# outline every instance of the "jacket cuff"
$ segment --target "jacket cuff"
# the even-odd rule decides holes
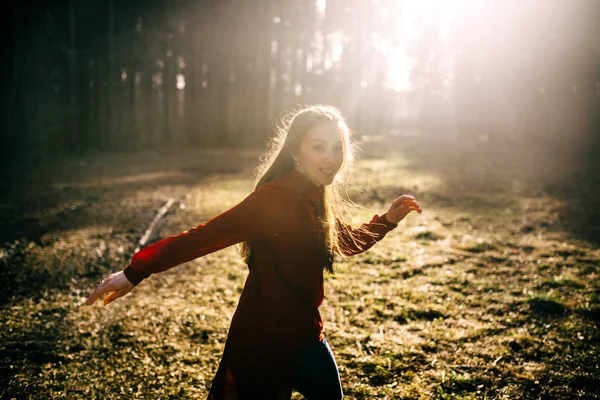
[[[396,223],[392,223],[387,220],[386,215],[388,213],[385,213],[383,214],[377,218],[376,217],[376,222],[380,223],[384,225],[385,225],[388,230],[391,230],[397,227],[399,225]]]
[[[144,279],[148,277],[144,274],[139,272],[134,269],[133,268],[131,264],[129,264],[123,271],[124,274],[127,279],[135,286],[136,286]]]

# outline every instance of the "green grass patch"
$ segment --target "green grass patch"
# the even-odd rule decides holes
[[[468,252],[475,253],[483,253],[488,251],[495,250],[498,248],[492,244],[488,242],[482,241],[474,241],[465,244],[459,247],[461,249]]]
[[[576,279],[570,278],[563,275],[554,275],[551,279],[544,281],[543,285],[551,288],[584,288],[585,286],[582,282]]]
[[[425,309],[413,308],[403,308],[400,313],[397,313],[394,318],[395,321],[401,324],[405,324],[415,320],[423,320],[428,321],[441,320],[445,318],[445,315],[440,311],[433,309],[429,308]]]
[[[444,396],[448,394],[462,394],[480,391],[484,386],[482,382],[474,376],[468,373],[459,373],[452,371],[447,377],[444,383],[441,383],[439,395],[443,398],[452,398],[450,397]]]
[[[395,256],[391,258],[391,262],[396,263],[400,263],[405,262],[409,259],[405,256]]]
[[[421,231],[414,235],[414,238],[418,240],[428,240],[432,241],[439,240],[443,238],[443,236],[433,231],[427,231]]]

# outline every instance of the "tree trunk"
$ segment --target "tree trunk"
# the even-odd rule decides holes
[[[114,142],[113,138],[115,129],[113,108],[114,104],[113,76],[114,74],[114,43],[115,21],[115,15],[114,0],[108,0],[108,26],[107,39],[108,45],[108,61],[106,67],[106,75],[104,83],[106,86],[105,119],[103,141],[103,147],[112,147]]]
[[[75,21],[76,16],[75,7],[75,0],[69,0],[69,51],[68,55],[69,63],[69,123],[68,146],[69,150],[73,150],[77,146],[78,126],[77,121],[78,117],[77,102],[77,87],[78,57],[75,39],[76,35],[75,28],[76,30]]]

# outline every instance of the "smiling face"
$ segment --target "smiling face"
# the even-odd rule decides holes
[[[306,132],[300,143],[298,150],[293,156],[296,162],[295,169],[303,173],[317,185],[327,185],[331,184],[344,162],[344,135],[342,129],[332,122],[322,122]]]

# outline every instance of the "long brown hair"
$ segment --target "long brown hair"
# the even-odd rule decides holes
[[[256,187],[272,181],[294,169],[294,161],[292,156],[298,149],[305,134],[317,125],[324,122],[333,123],[343,134],[343,162],[339,172],[332,184],[324,186],[324,196],[321,208],[318,213],[318,220],[323,236],[323,244],[328,256],[325,263],[326,270],[333,273],[333,254],[341,254],[338,236],[338,227],[334,221],[339,217],[339,208],[348,203],[347,199],[343,198],[339,186],[344,182],[343,177],[348,170],[354,158],[356,147],[351,138],[352,133],[340,113],[335,107],[324,105],[312,105],[288,112],[277,127],[277,134],[272,140],[266,153],[262,158],[256,174]],[[249,242],[243,242],[240,247],[241,254],[247,264],[251,267],[252,257],[252,250]]]

